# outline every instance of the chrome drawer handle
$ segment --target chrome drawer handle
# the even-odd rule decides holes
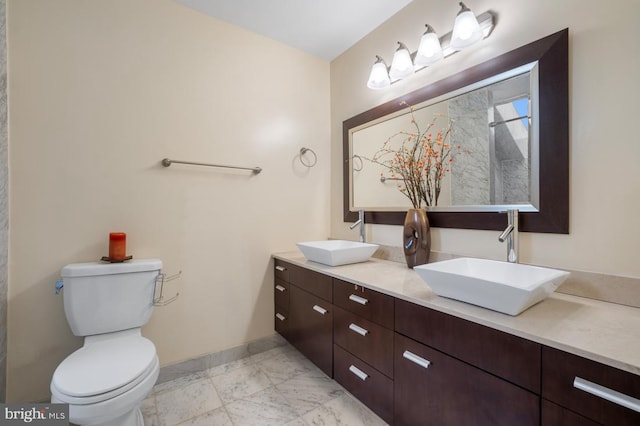
[[[276,285],[275,287],[277,291],[283,292],[287,289],[286,288],[280,285]]]
[[[352,294],[349,296],[349,300],[353,301],[362,305],[366,305],[368,303],[368,299],[363,298],[359,296]]]
[[[431,362],[407,350],[405,350],[403,354],[403,357],[426,369],[429,367],[430,363]]]
[[[284,321],[286,318],[282,314],[278,313],[276,313],[276,319],[277,317],[280,321]]]
[[[353,365],[352,364],[349,368],[350,373],[351,372],[363,381],[365,381],[369,376],[364,372]]]
[[[369,331],[353,323],[352,322],[349,326],[349,329],[362,336],[366,336],[367,335]]]
[[[581,378],[576,376],[572,385],[576,388],[598,397],[640,413],[640,400],[600,385]]]
[[[318,305],[314,305],[313,308],[313,310],[323,315],[325,315],[327,312],[327,310],[323,308]]]
[[[286,268],[282,266],[276,266],[275,268],[277,271],[282,272],[286,271]]]

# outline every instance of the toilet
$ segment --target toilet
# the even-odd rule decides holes
[[[154,344],[141,335],[141,327],[148,322],[152,312],[155,284],[163,264],[158,258],[117,263],[94,262],[70,264],[62,268],[64,308],[67,321],[74,335],[85,337],[83,346],[63,360],[54,372],[50,387],[52,396],[51,403],[69,403],[69,422],[80,425],[137,426],[145,425],[139,407],[152,389],[159,375],[159,362]]]

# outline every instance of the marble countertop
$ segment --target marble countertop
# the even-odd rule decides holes
[[[349,282],[356,284],[414,303],[571,353],[636,374],[640,374],[640,309],[556,292],[545,300],[515,316],[504,314],[436,295],[416,273],[401,263],[373,258],[369,262],[333,267],[309,261],[298,251],[273,254],[275,258]]]

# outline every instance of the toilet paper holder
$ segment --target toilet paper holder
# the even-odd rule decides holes
[[[153,304],[155,306],[165,306],[173,302],[179,297],[179,293],[176,293],[175,296],[165,300],[164,295],[164,284],[177,279],[182,275],[182,270],[177,273],[169,276],[168,277],[166,273],[162,272],[159,273],[156,279],[154,287]]]

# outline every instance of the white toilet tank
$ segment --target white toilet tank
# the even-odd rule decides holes
[[[71,264],[62,268],[64,307],[66,317],[74,336],[87,336],[140,327],[148,322],[152,312],[155,283],[162,267],[162,262],[157,259],[144,259],[118,263],[91,262]]]

